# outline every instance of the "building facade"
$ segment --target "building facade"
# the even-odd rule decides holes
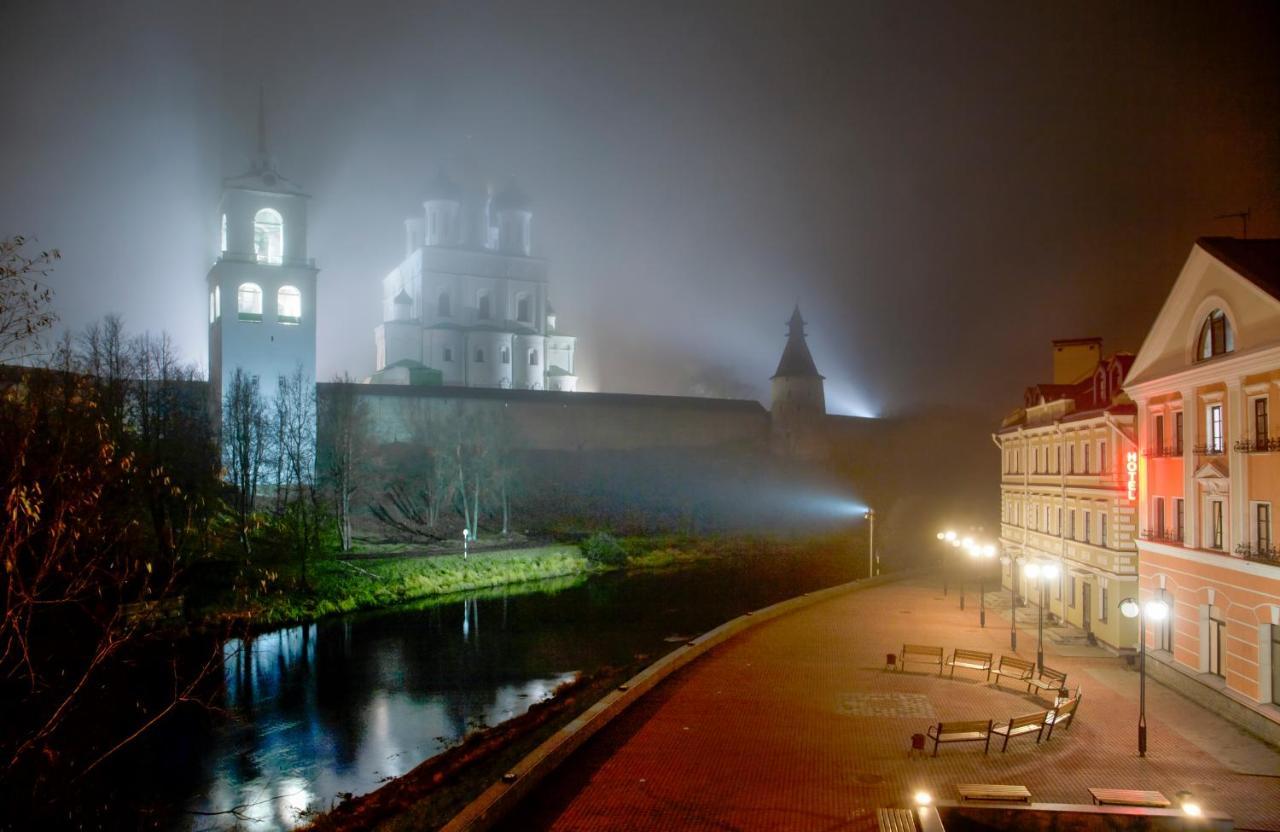
[[[1148,627],[1147,647],[1161,664],[1204,687],[1218,691],[1275,728],[1280,721],[1280,561],[1274,537],[1274,508],[1280,505],[1280,435],[1274,416],[1280,403],[1280,240],[1201,239],[1196,243],[1132,366],[1124,388],[1138,406],[1138,434],[1143,453],[1140,475],[1140,564],[1142,598],[1163,598],[1172,610],[1168,620]]]
[[[316,297],[317,269],[307,249],[307,194],[280,174],[266,148],[265,119],[260,100],[258,128],[258,151],[247,173],[224,180],[219,212],[220,244],[217,257],[207,276],[210,397],[219,406],[237,368],[256,379],[265,398],[275,396],[279,380],[300,370],[306,383],[314,383],[316,360]]]
[[[1053,382],[1026,388],[1023,405],[1007,417],[993,439],[1001,454],[1001,544],[1004,587],[1016,586],[1019,594],[1035,605],[1044,597],[1046,612],[1082,629],[1091,639],[1117,650],[1136,646],[1136,626],[1118,614],[1118,600],[1135,593],[1138,580],[1135,405],[1124,395],[1121,384],[1134,358],[1130,353],[1102,357],[1101,338],[1053,341]],[[1031,562],[1057,564],[1059,576],[1044,587],[1027,578],[1023,566]]]
[[[548,295],[547,261],[532,257],[532,214],[527,198],[513,185],[469,194],[441,172],[428,188],[421,215],[406,220],[406,258],[382,280],[383,322],[375,330],[376,357],[373,383],[413,383],[414,378],[427,378],[424,368],[437,372],[442,385],[507,389],[576,391],[575,337],[560,331]]]

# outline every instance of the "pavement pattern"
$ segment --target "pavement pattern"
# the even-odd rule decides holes
[[[1046,708],[1050,704],[1008,681],[999,690],[974,671],[957,670],[954,680],[916,666],[906,672],[885,671],[885,655],[907,642],[1005,653],[1009,652],[1009,620],[989,606],[986,629],[978,628],[977,598],[970,592],[968,610],[960,612],[955,591],[944,599],[940,586],[910,581],[849,593],[753,628],[673,675],[584,745],[506,820],[508,830],[874,830],[876,807],[906,806],[917,789],[929,790],[937,800],[957,800],[956,783],[1023,784],[1037,803],[1090,803],[1089,787],[1161,790],[1169,798],[1189,790],[1206,809],[1233,815],[1237,828],[1280,830],[1280,753],[1207,710],[1148,679],[1148,754],[1136,756],[1138,674],[1100,649],[1073,646],[1065,656],[1046,638],[1046,665],[1068,672],[1068,684],[1084,693],[1075,724],[1038,746],[1032,737],[1013,738],[1003,755],[996,740],[986,756],[980,743],[943,745],[938,757],[910,752],[910,738],[938,720],[1006,719]],[[1036,630],[1019,610],[1019,657],[1035,660]]]

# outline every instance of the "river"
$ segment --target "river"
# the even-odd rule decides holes
[[[248,641],[232,640],[222,646],[221,712],[172,721],[129,755],[129,771],[146,770],[147,777],[120,776],[117,805],[160,806],[141,825],[180,830],[239,828],[264,832],[293,828],[307,810],[325,810],[345,793],[364,794],[448,747],[472,729],[518,716],[564,681],[606,665],[621,666],[643,656],[652,661],[684,641],[746,611],[857,576],[852,558],[811,555],[754,555],[655,572],[613,573],[514,588],[506,593],[350,615],[264,633]]]

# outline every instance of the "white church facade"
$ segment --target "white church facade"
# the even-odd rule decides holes
[[[382,279],[382,322],[375,330],[376,358],[373,384],[419,384],[505,389],[576,391],[575,337],[559,331],[548,296],[547,261],[532,256],[532,215],[527,198],[514,184],[469,194],[442,173],[436,176],[425,195],[422,215],[406,219],[405,259]]]

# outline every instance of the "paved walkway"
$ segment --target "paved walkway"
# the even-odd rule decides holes
[[[1065,671],[1084,694],[1076,725],[1039,747],[1029,738],[1013,739],[1007,754],[970,744],[943,746],[939,758],[908,754],[909,738],[936,720],[1006,718],[1046,707],[1020,691],[989,688],[977,674],[958,672],[955,681],[925,673],[884,672],[884,653],[897,651],[903,641],[1008,652],[1008,620],[988,609],[988,628],[979,630],[975,596],[962,614],[955,593],[944,599],[937,585],[903,583],[851,593],[754,628],[677,673],[585,745],[508,820],[508,829],[601,830],[837,830],[874,828],[874,808],[907,804],[914,790],[925,788],[942,800],[957,800],[954,783],[1025,783],[1036,802],[1089,803],[1089,786],[1156,789],[1173,798],[1178,791],[1190,790],[1206,809],[1234,815],[1238,828],[1280,830],[1280,753],[1192,702],[1148,680],[1149,747],[1146,759],[1136,757],[1137,674],[1097,649],[1072,646],[1068,657],[1046,643],[1046,664]],[[1035,634],[1019,628],[1020,656],[1034,660]]]

